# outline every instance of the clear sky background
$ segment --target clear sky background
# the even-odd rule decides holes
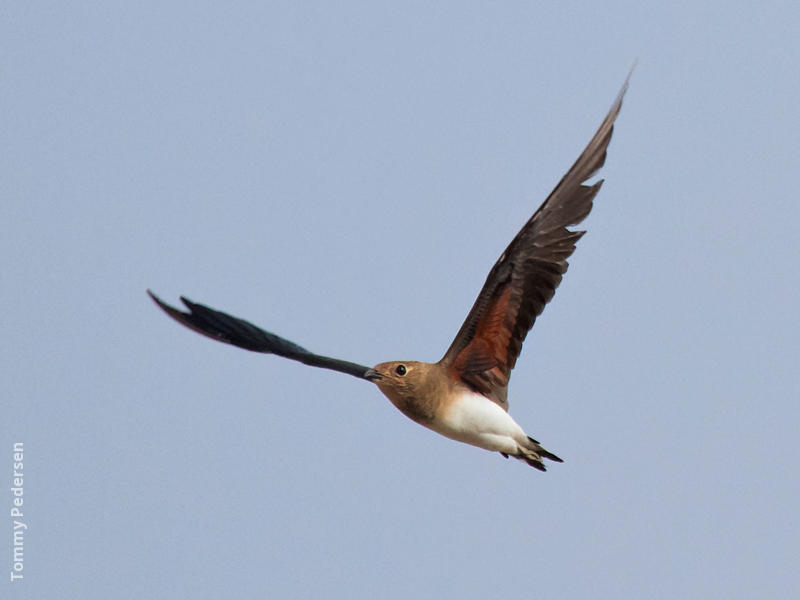
[[[16,598],[787,598],[796,593],[800,546],[798,307],[800,295],[797,177],[800,136],[797,2],[458,2],[208,2],[4,3],[0,20],[0,298],[2,302],[0,461],[0,596]],[[636,57],[639,61],[612,141],[601,191],[564,283],[529,336],[510,383],[510,412],[528,432],[566,460],[543,474],[517,462],[440,437],[407,420],[368,382],[211,342],[168,320],[144,294],[149,286],[171,303],[181,294],[256,322],[313,350],[367,364],[394,359],[438,360],[462,323],[494,260],[590,140]],[[12,443],[24,441],[25,581],[10,583]]]

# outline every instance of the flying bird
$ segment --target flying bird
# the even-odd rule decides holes
[[[564,462],[527,434],[508,412],[507,390],[510,376],[528,332],[554,294],[568,267],[567,261],[585,231],[568,230],[585,219],[603,182],[586,183],[604,164],[614,125],[628,86],[629,75],[615,101],[595,134],[577,160],[511,242],[493,266],[473,306],[444,356],[436,363],[406,360],[385,362],[370,367],[313,353],[290,341],[258,327],[247,321],[180,297],[188,312],[168,305],[148,289],[149,296],[168,315],[183,325],[207,337],[251,351],[282,356],[308,365],[341,372],[375,383],[383,394],[404,414],[415,422],[449,438],[522,460],[534,468],[546,471],[543,459]]]

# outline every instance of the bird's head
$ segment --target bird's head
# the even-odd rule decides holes
[[[429,404],[425,401],[436,393],[437,383],[437,365],[418,361],[392,361],[378,364],[367,371],[366,378],[374,382],[385,396],[400,410],[415,420],[425,420],[428,416],[422,407]]]

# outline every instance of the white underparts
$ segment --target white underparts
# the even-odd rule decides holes
[[[519,443],[525,444],[527,437],[522,429],[507,412],[498,405],[482,395],[472,392],[465,392],[441,409],[435,420],[427,425],[433,430],[449,438],[489,450],[515,455],[519,450]]]

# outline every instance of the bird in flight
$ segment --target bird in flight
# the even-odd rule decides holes
[[[442,359],[434,363],[407,360],[383,362],[371,367],[313,353],[294,343],[245,320],[180,297],[188,312],[167,304],[148,289],[149,296],[168,315],[183,325],[207,337],[251,351],[282,356],[308,365],[341,372],[375,383],[383,394],[405,415],[421,425],[452,439],[516,458],[541,471],[546,471],[543,459],[564,462],[526,433],[508,413],[507,389],[510,376],[528,332],[554,293],[568,267],[567,261],[585,232],[567,229],[582,222],[591,210],[593,201],[603,182],[586,183],[604,164],[614,125],[628,85],[629,74],[615,101],[595,134],[577,160],[511,242],[493,266],[470,312]]]

